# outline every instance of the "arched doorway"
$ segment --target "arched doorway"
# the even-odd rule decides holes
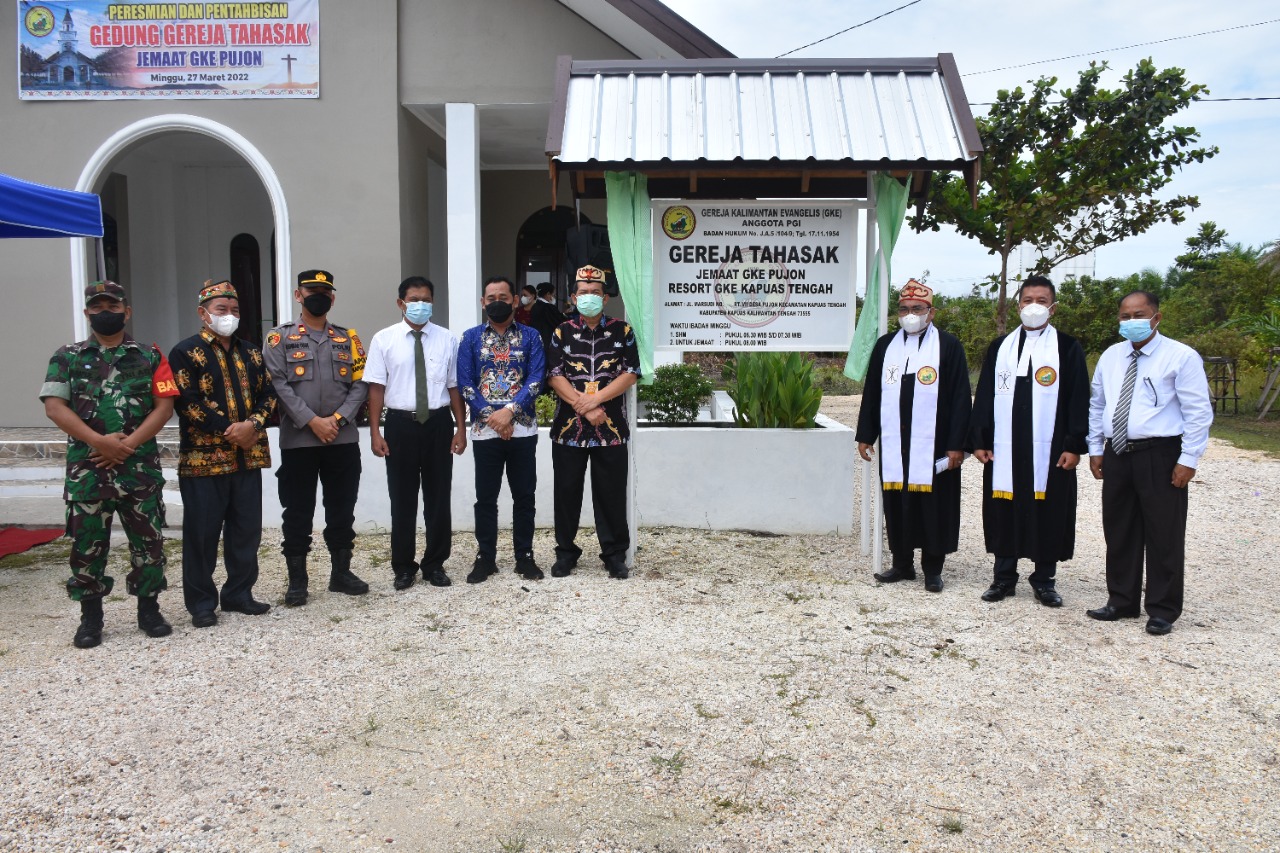
[[[562,205],[555,208],[545,207],[529,216],[522,225],[517,236],[517,286],[522,289],[527,283],[536,286],[548,281],[556,286],[556,302],[561,305],[567,297],[570,277],[574,271],[570,266],[567,249],[567,233],[579,225],[579,217],[572,208]],[[586,216],[581,216],[581,225],[592,224]]]
[[[126,202],[107,212],[130,237],[130,257],[120,259],[119,268],[127,270],[135,307],[134,334],[139,340],[156,341],[164,348],[196,330],[195,295],[205,278],[233,278],[231,242],[241,234],[252,238],[257,246],[271,243],[274,266],[271,277],[274,292],[258,292],[251,318],[242,318],[242,334],[252,340],[261,340],[264,329],[277,322],[277,306],[284,311],[291,304],[289,220],[285,196],[274,170],[254,145],[233,129],[195,115],[163,115],[141,120],[115,133],[98,148],[81,173],[76,189],[99,193],[108,182]],[[78,335],[84,337],[88,331],[77,299],[94,267],[89,240],[72,240],[72,302]]]

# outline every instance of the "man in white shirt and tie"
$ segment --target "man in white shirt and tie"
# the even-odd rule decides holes
[[[431,323],[434,289],[431,281],[414,275],[400,283],[397,304],[403,316],[402,321],[377,333],[370,342],[363,379],[369,384],[370,437],[374,455],[387,458],[387,479],[391,510],[391,547],[395,589],[402,590],[413,586],[420,566],[424,578],[436,587],[452,584],[443,567],[451,551],[451,502],[452,455],[464,453],[467,444],[465,412],[456,376],[458,339],[444,328]],[[417,497],[421,489],[426,537],[425,552],[420,564],[415,560]],[[379,421],[384,405],[386,409],[385,439]]]
[[[1089,438],[1090,466],[1094,478],[1103,480],[1102,511],[1107,552],[1106,574],[1109,597],[1106,605],[1086,612],[1091,618],[1102,621],[1139,617],[1145,555],[1147,632],[1154,635],[1167,635],[1182,612],[1188,487],[1206,447],[1214,412],[1202,358],[1192,348],[1159,334],[1157,327],[1162,317],[1157,295],[1137,290],[1124,297],[1119,308],[1119,332],[1126,340],[1107,349],[1099,359],[1092,383]]]

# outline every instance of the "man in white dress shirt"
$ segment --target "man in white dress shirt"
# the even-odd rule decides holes
[[[1102,621],[1139,617],[1145,555],[1147,632],[1154,635],[1167,635],[1182,612],[1188,487],[1206,447],[1214,412],[1202,359],[1192,348],[1161,335],[1156,329],[1161,319],[1158,296],[1137,290],[1120,301],[1119,332],[1126,340],[1107,349],[1099,360],[1092,383],[1089,436],[1090,468],[1094,477],[1103,480],[1102,511],[1107,552],[1106,574],[1109,597],[1106,605],[1086,612],[1089,617]]]
[[[387,459],[387,479],[391,508],[391,547],[395,589],[402,590],[413,586],[420,566],[424,578],[436,587],[452,584],[443,567],[450,554],[452,529],[450,499],[453,457],[464,452],[467,443],[464,405],[457,387],[456,370],[458,339],[445,329],[431,323],[434,287],[426,278],[413,276],[400,283],[397,304],[403,316],[402,321],[377,333],[370,342],[363,380],[369,384],[370,432],[373,454]],[[415,560],[417,495],[422,490],[426,543],[421,563]],[[385,438],[378,421],[385,405]]]

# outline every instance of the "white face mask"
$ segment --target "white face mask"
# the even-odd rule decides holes
[[[1021,308],[1020,313],[1020,317],[1024,326],[1029,329],[1036,329],[1047,323],[1050,317],[1050,307],[1042,304],[1032,303]]]
[[[522,306],[529,306],[534,301],[533,297],[526,296],[522,296],[520,300]]]
[[[913,335],[918,333],[924,329],[928,322],[927,315],[906,314],[899,318],[900,327],[908,334]]]
[[[210,315],[207,325],[216,335],[223,337],[228,337],[234,333],[238,328],[240,319],[233,315],[228,314],[224,315]]]

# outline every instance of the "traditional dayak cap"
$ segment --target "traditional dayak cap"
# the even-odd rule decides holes
[[[95,298],[106,296],[117,301],[125,301],[126,297],[124,289],[121,285],[113,281],[104,280],[90,283],[86,287],[84,293],[85,304],[86,308]]]
[[[579,268],[576,273],[575,283],[583,281],[592,282],[599,282],[602,286],[605,282],[605,272],[597,267],[590,265]]]
[[[208,279],[199,293],[198,305],[203,305],[212,299],[225,297],[238,299],[238,294],[230,282],[225,280],[216,282]]]
[[[904,285],[899,294],[899,301],[909,299],[923,301],[932,306],[934,291],[924,284],[914,279],[909,279],[906,285]]]
[[[301,272],[298,276],[298,287],[327,287],[331,289],[335,289],[334,280],[332,274],[324,270],[314,269]]]

